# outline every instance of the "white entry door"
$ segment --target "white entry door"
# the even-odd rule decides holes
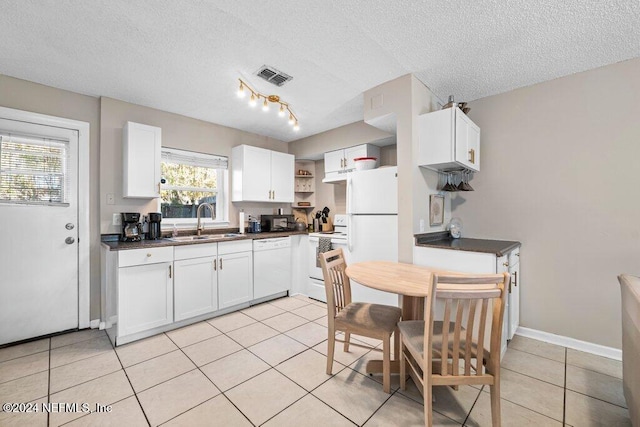
[[[78,327],[79,312],[78,291],[78,136],[76,131],[57,127],[39,125],[11,120],[0,119],[0,345]]]

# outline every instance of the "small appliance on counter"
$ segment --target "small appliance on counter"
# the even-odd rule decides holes
[[[248,225],[247,232],[250,233],[259,233],[262,231],[261,228],[261,223],[255,217],[249,216],[248,219]]]
[[[162,214],[158,212],[159,213],[149,213],[149,221],[148,240],[157,240],[162,238],[161,233],[161,226]]]
[[[141,240],[142,231],[142,227],[140,223],[140,213],[121,213],[122,221],[122,234],[120,240],[124,242],[136,242]]]
[[[295,228],[295,216],[291,214],[292,215],[261,215],[260,225],[263,232],[291,231]]]

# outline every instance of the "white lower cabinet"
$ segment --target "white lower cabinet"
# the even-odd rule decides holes
[[[175,321],[178,321],[213,312],[218,309],[217,247],[217,243],[179,246],[174,247],[174,265],[175,269],[174,282],[174,313]]]
[[[252,239],[225,242],[114,251],[103,248],[102,261],[103,265],[101,294],[103,316],[102,321],[112,342],[117,346],[174,328],[189,324],[189,319],[200,320],[213,316],[218,311],[234,307],[246,308],[253,299],[253,264]]]
[[[124,336],[173,323],[173,295],[172,262],[161,262],[152,264],[124,267],[118,268],[118,335]]]
[[[253,260],[251,251],[246,251],[219,255],[218,262],[219,298],[220,309],[231,307],[243,303],[253,300]]]
[[[218,309],[218,280],[217,273],[215,269],[216,257],[204,257],[195,259],[175,261],[174,293],[175,297],[174,307],[175,321],[179,321],[200,315],[213,312]]]

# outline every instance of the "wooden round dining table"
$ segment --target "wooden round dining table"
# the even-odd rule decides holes
[[[398,294],[402,296],[402,320],[418,320],[423,319],[424,311],[424,298],[428,296],[428,289],[432,273],[455,273],[448,271],[424,267],[405,263],[385,261],[367,261],[348,265],[345,272],[349,279],[365,286],[382,291]],[[382,360],[371,360],[367,364],[366,373],[382,373]],[[391,372],[399,373],[398,349],[394,349],[394,359],[391,363]]]

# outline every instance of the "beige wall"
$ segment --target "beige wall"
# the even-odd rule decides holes
[[[466,236],[522,241],[521,325],[531,328],[617,348],[621,347],[620,290],[615,276],[621,273],[640,275],[640,208],[638,164],[640,151],[640,59],[634,59],[471,102],[470,116],[482,129],[481,171],[472,182],[475,192],[457,195],[453,201],[454,213],[464,220]]]
[[[158,200],[130,199],[122,199],[122,128],[127,120],[162,128],[162,146],[215,154],[230,157],[232,147],[243,144],[247,144],[287,153],[288,145],[278,140],[191,118],[113,99],[102,97],[101,101],[100,190],[101,209],[100,220],[102,233],[120,233],[119,226],[112,226],[112,217],[114,213],[131,211],[145,213],[158,211]],[[230,226],[237,227],[238,209],[244,209],[245,213],[258,215],[273,213],[274,209],[282,207],[290,211],[290,204],[244,203],[230,203]],[[110,193],[115,194],[115,205],[106,205],[106,196]]]
[[[0,106],[71,119],[90,123],[90,144],[89,149],[90,163],[89,167],[90,177],[90,198],[89,202],[90,212],[90,302],[91,306],[90,319],[99,319],[100,315],[100,246],[98,190],[99,186],[99,130],[100,126],[99,105],[99,99],[6,76],[0,74]]]

